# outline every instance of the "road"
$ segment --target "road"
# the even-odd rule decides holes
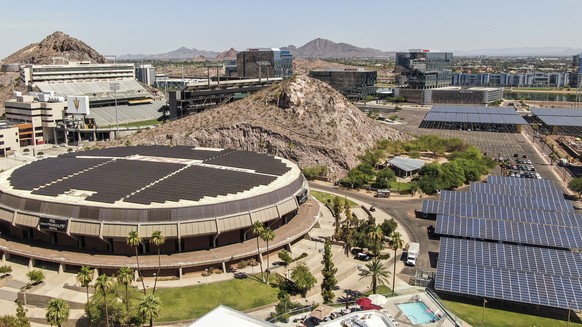
[[[410,198],[407,196],[394,196],[390,199],[386,198],[374,198],[371,193],[361,193],[344,189],[328,184],[318,182],[311,184],[315,187],[322,190],[348,196],[372,205],[393,217],[409,236],[410,240],[421,244],[421,254],[418,259],[416,267],[407,267],[401,272],[413,276],[416,269],[431,271],[436,271],[436,262],[433,256],[438,252],[439,246],[439,240],[428,239],[427,226],[436,224],[434,220],[428,220],[414,217],[414,212],[421,208],[422,200],[427,199],[435,198],[437,197]]]

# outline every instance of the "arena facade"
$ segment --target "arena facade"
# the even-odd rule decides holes
[[[149,244],[148,239],[153,231],[160,230],[166,237],[166,242],[161,246],[163,275],[181,276],[186,273],[212,267],[223,269],[243,259],[257,256],[256,241],[250,227],[258,220],[275,231],[276,239],[270,242],[270,252],[286,247],[290,248],[292,243],[302,238],[315,224],[319,215],[319,204],[309,197],[307,184],[299,168],[289,160],[264,154],[224,149],[193,148],[184,146],[132,146],[83,151],[35,161],[2,173],[0,181],[0,249],[4,260],[13,257],[29,260],[29,265],[56,266],[56,269],[74,271],[82,266],[90,266],[106,273],[112,273],[122,266],[135,267],[134,248],[127,245],[128,232],[137,231],[143,240],[140,249],[140,264],[146,276],[156,271],[158,264],[157,247]],[[261,253],[266,251],[265,244],[261,241]]]

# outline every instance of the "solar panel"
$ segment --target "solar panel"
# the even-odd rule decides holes
[[[582,228],[565,226],[542,224],[519,221],[489,219],[485,218],[463,217],[454,216],[438,215],[435,227],[435,233],[443,235],[464,237],[487,240],[491,240],[541,246],[571,249],[582,249]]]
[[[582,110],[578,109],[566,108],[530,108],[530,110],[534,115],[539,116],[554,116],[575,117],[582,117]]]
[[[565,199],[552,199],[529,196],[522,196],[502,195],[482,193],[478,193],[451,191],[441,191],[438,201],[474,204],[506,207],[525,208],[535,210],[541,210],[561,212],[574,212],[574,207],[572,202]]]
[[[430,112],[424,117],[424,121],[443,122],[455,122],[472,123],[495,124],[527,125],[527,123],[521,116],[517,115],[492,114],[484,113],[473,113],[439,112]]]
[[[484,114],[507,115],[518,115],[515,109],[507,107],[496,107],[474,106],[457,106],[439,105],[435,105],[431,108],[430,112],[441,113],[457,113],[480,114]]]
[[[487,184],[497,184],[517,186],[542,187],[554,188],[558,189],[556,185],[551,180],[547,179],[542,179],[520,178],[514,178],[505,176],[491,175],[487,177]]]
[[[582,296],[582,254],[567,251],[467,240],[441,238],[441,243],[435,285],[437,290],[491,298],[569,309],[579,310],[582,306],[580,300]]]
[[[270,174],[280,176],[291,170],[283,162],[271,156],[247,151],[232,151],[220,156],[217,156],[203,162],[206,164],[240,168],[253,170],[260,173]]]
[[[582,117],[556,116],[538,116],[539,119],[545,124],[549,126],[582,126]]]
[[[549,187],[522,186],[516,185],[490,184],[488,183],[470,183],[470,192],[475,193],[481,193],[505,195],[522,196],[530,196],[542,198],[559,199],[564,199],[563,192],[555,188]]]

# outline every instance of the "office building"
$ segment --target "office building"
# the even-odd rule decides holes
[[[457,86],[488,86],[511,87],[567,87],[571,82],[572,78],[575,78],[575,74],[569,73],[563,73],[530,72],[521,74],[499,73],[495,74],[489,73],[478,73],[474,74],[458,73],[454,73],[452,77],[452,85]]]
[[[352,98],[361,99],[369,95],[375,95],[376,91],[375,86],[377,78],[377,72],[372,70],[362,69],[351,69],[332,68],[328,69],[314,70],[309,72],[309,76],[322,81],[328,84],[347,98]]]
[[[453,56],[452,52],[431,52],[428,50],[413,50],[406,52],[396,53],[396,65],[395,72],[399,74],[396,78],[397,84],[402,88],[421,89],[451,86],[452,68],[452,60]]]
[[[65,65],[23,65],[20,69],[20,79],[32,92],[37,83],[48,83],[93,81],[119,79],[135,79],[135,68],[134,64],[93,64],[86,62],[72,62]]]
[[[281,77],[285,78],[292,76],[293,72],[292,61],[292,54],[287,50],[281,50],[277,48],[250,48],[237,54],[237,71],[238,77],[247,78],[258,78]]]
[[[135,68],[135,77],[139,82],[152,86],[154,85],[156,76],[155,68],[152,65],[146,64],[142,65],[140,65]]]

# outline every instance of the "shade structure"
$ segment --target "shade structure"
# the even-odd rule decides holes
[[[371,299],[366,297],[363,297],[356,300],[356,304],[361,305],[359,306],[371,305],[372,303]]]
[[[320,305],[309,314],[309,316],[316,318],[319,320],[323,320],[328,316],[329,316],[334,309],[335,308],[325,305]]]
[[[385,296],[377,294],[373,294],[367,297],[371,300],[371,304],[379,306],[381,306],[387,303],[387,299]]]

